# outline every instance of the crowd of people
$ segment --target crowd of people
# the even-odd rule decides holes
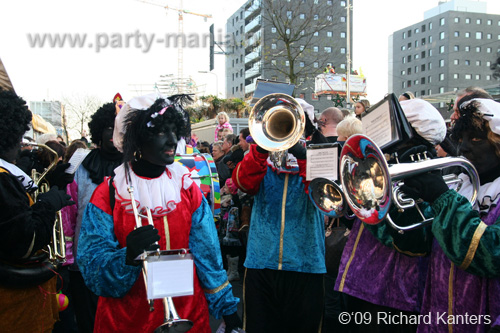
[[[217,114],[213,142],[200,141],[191,131],[186,106],[188,95],[163,96],[152,94],[102,105],[93,115],[88,125],[93,146],[74,173],[66,172],[71,157],[78,148],[88,149],[88,143],[78,139],[68,144],[54,135],[41,135],[35,140],[25,136],[32,118],[24,100],[11,91],[0,89],[0,127],[5,138],[0,145],[0,182],[2,201],[0,232],[0,323],[4,332],[32,332],[151,332],[164,323],[166,300],[156,299],[149,305],[141,255],[147,252],[189,249],[194,261],[193,295],[173,298],[178,315],[193,322],[192,332],[210,332],[209,315],[224,321],[224,332],[447,332],[500,332],[500,105],[483,89],[471,87],[458,92],[449,128],[437,108],[405,91],[398,100],[415,134],[397,153],[400,162],[407,163],[412,152],[425,152],[431,157],[464,156],[474,165],[480,178],[476,201],[468,202],[474,183],[457,168],[421,173],[404,180],[403,195],[415,199],[425,217],[434,219],[428,226],[400,233],[384,221],[367,225],[360,216],[329,217],[319,210],[309,195],[307,147],[310,143],[343,146],[350,136],[363,133],[363,116],[371,110],[368,100],[359,100],[352,111],[329,107],[316,116],[313,107],[302,99],[296,99],[306,114],[304,137],[287,150],[286,164],[276,164],[271,153],[252,137],[248,127],[234,133],[227,112]],[[186,166],[175,162],[175,155],[190,153],[212,154],[220,186],[221,211],[215,219],[209,202]],[[63,220],[66,261],[55,262],[45,254],[52,241],[53,221]],[[412,225],[421,219],[414,211],[391,208],[390,215],[400,226]],[[463,183],[456,191],[443,181],[443,173],[456,173]],[[231,282],[243,280],[243,300],[234,296]],[[342,230],[335,244],[326,242],[334,227]],[[329,246],[336,246],[338,259],[330,258]],[[45,190],[39,175],[51,188]],[[243,317],[236,311],[242,302]],[[60,299],[69,298],[68,308]],[[151,215],[149,220],[134,214]]]

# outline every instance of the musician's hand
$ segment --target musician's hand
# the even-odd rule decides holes
[[[303,145],[302,142],[298,141],[294,146],[289,149],[289,153],[293,155],[298,159],[306,159],[306,149]]]
[[[52,186],[57,186],[62,189],[65,188],[69,184],[73,182],[74,178],[74,174],[70,174],[65,172],[66,169],[70,167],[70,163],[61,163],[56,166],[54,170],[48,173],[46,177],[51,187]]]
[[[126,244],[127,248],[126,253],[126,265],[138,266],[141,262],[136,261],[135,258],[145,251],[155,251],[160,247],[154,243],[160,240],[159,232],[152,225],[148,225],[136,229],[129,233],[126,238]]]
[[[223,318],[226,325],[225,332],[226,333],[230,333],[234,330],[238,331],[242,326],[242,322],[237,313],[238,312],[232,313],[234,314],[223,316]]]
[[[38,201],[47,203],[53,207],[55,211],[59,211],[63,207],[75,204],[75,202],[71,200],[71,196],[64,191],[59,189],[57,186],[53,186],[48,192],[38,195]]]
[[[405,194],[415,199],[420,198],[427,202],[432,203],[441,195],[449,189],[439,172],[428,172],[414,177],[408,178],[404,180],[404,185],[400,188]]]

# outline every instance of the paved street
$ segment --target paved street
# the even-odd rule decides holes
[[[243,276],[244,275],[240,274],[241,278],[239,281],[235,281],[231,282],[231,283],[233,287],[233,292],[235,296],[240,298],[240,302],[238,306],[238,312],[240,316],[241,319],[242,317],[242,311],[243,289]],[[222,319],[218,320],[210,316],[210,326],[212,330],[212,332],[216,332],[217,329],[222,321]]]

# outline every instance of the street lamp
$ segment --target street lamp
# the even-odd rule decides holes
[[[218,98],[218,75],[215,73],[207,71],[198,71],[198,73],[207,74],[211,74],[215,76],[216,82],[216,95]]]

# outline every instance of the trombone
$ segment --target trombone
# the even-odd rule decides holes
[[[254,141],[261,147],[270,152],[270,158],[276,167],[286,166],[287,150],[296,144],[302,136],[305,126],[305,115],[303,110],[299,103],[292,97],[288,95],[280,93],[275,93],[264,96],[260,99],[251,110],[249,117],[249,130]]]
[[[175,308],[172,297],[163,297],[164,311],[164,323],[154,330],[155,333],[179,332],[186,332],[190,330],[194,324],[193,322],[187,319],[181,319],[178,314]],[[134,189],[132,185],[129,185],[128,190],[130,195],[132,207],[136,223],[136,228],[140,228],[142,225],[141,218],[146,218],[150,225],[154,225],[150,208],[145,209],[147,215],[139,214],[134,195]],[[139,258],[142,262],[142,271],[146,292],[147,294],[147,269],[146,260],[149,254],[145,251]],[[154,311],[154,299],[148,299],[148,303],[151,311]],[[154,254],[160,256],[160,250],[158,249]]]
[[[434,218],[425,218],[414,199],[405,197],[400,188],[403,179],[427,172],[455,166],[459,166],[465,170],[472,184],[473,190],[468,200],[474,205],[479,187],[479,177],[475,168],[468,160],[462,157],[446,157],[438,159],[425,159],[411,163],[400,163],[389,166],[380,148],[369,138],[363,135],[354,135],[346,141],[341,153],[340,169],[342,186],[349,206],[357,217],[367,224],[377,224],[386,218],[390,226],[402,233],[409,230],[420,228],[432,222]],[[407,226],[400,226],[394,223],[389,214],[389,209],[394,204],[401,213],[406,209],[416,207],[423,221]],[[449,176],[444,178],[447,185],[458,184],[457,191],[462,185],[458,177]]]

